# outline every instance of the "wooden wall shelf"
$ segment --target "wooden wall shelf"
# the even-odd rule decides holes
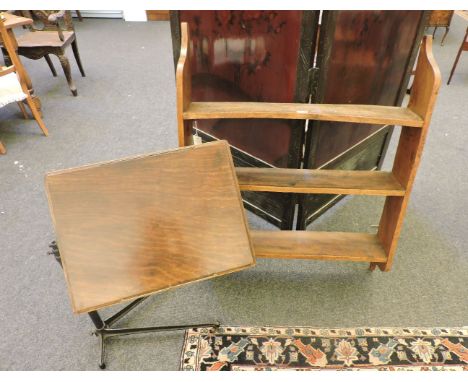
[[[199,119],[246,118],[311,119],[315,120],[377,124],[401,125],[402,129],[392,171],[388,172],[262,168],[236,168],[240,190],[245,191],[256,191],[302,193],[383,195],[386,199],[377,234],[359,233],[295,231],[250,231],[256,257],[360,261],[369,262],[371,271],[378,266],[383,272],[391,269],[401,228],[412,188],[421,157],[441,79],[439,70],[432,53],[432,38],[426,35],[422,42],[408,107],[395,107],[371,105],[291,104],[239,102],[191,102],[190,54],[189,37],[187,23],[181,23],[181,50],[176,72],[177,88],[178,124],[179,146],[193,145],[192,122]]]

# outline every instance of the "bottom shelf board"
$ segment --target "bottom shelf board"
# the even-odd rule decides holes
[[[259,231],[253,230],[251,234],[256,257],[263,258],[313,259],[326,260],[356,261],[382,263],[387,262],[387,256],[376,234],[360,233],[335,232],[299,231]]]

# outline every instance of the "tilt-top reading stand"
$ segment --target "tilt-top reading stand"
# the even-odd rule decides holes
[[[284,119],[307,119],[389,125],[401,125],[402,129],[392,171],[355,171],[236,167],[240,190],[245,191],[256,191],[301,193],[376,195],[387,196],[377,234],[359,233],[295,231],[250,231],[256,257],[338,260],[369,262],[371,271],[377,266],[384,272],[391,269],[403,220],[421,156],[431,117],[441,80],[439,70],[432,54],[432,37],[425,36],[422,42],[408,107],[369,105],[300,104],[240,102],[191,102],[190,38],[187,23],[181,23],[181,50],[176,72],[179,146],[193,145],[192,132],[192,122],[203,119],[261,118]]]

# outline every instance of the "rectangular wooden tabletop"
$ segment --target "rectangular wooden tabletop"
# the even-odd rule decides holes
[[[82,313],[191,282],[237,271],[253,265],[255,261],[247,224],[229,147],[225,140],[170,151],[55,172],[46,176],[46,186],[52,218],[74,312]]]

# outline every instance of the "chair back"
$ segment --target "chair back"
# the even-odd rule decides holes
[[[74,26],[70,10],[27,10],[25,11],[21,11],[23,17],[31,18],[35,22],[28,28],[32,31],[57,31],[58,29],[62,31],[74,31]],[[59,15],[59,17],[53,17],[50,19],[50,15]]]
[[[10,37],[4,24],[4,20],[2,15],[0,12],[0,35],[3,45],[7,52],[13,65],[4,69],[0,69],[0,75],[4,75],[15,71],[18,76],[20,84],[22,89],[25,94],[29,94],[29,92],[22,69],[21,63]]]

